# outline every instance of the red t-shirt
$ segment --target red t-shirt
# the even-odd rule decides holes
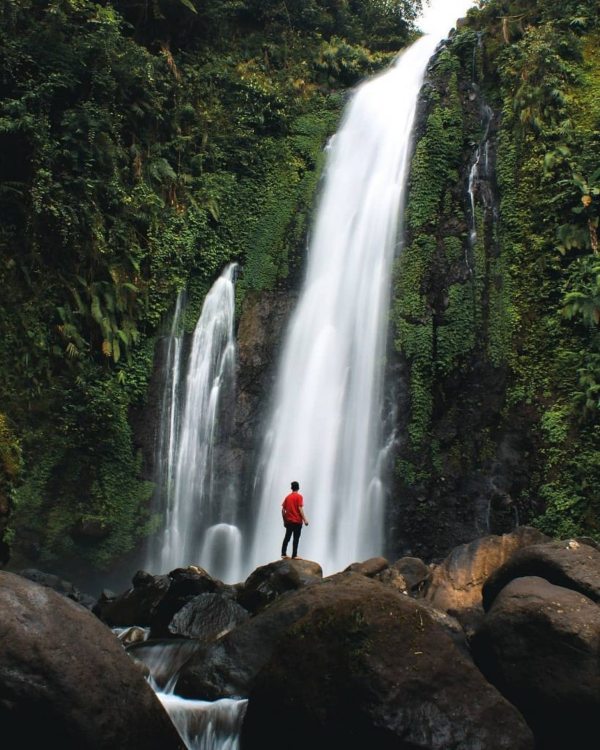
[[[286,523],[291,523],[302,524],[303,520],[299,509],[303,507],[303,496],[297,492],[292,492],[283,500],[282,507],[284,511],[284,519]]]

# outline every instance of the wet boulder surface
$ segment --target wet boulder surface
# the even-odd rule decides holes
[[[444,611],[458,619],[469,634],[474,631],[483,618],[482,589],[491,575],[513,557],[517,551],[533,545],[550,541],[547,537],[538,530],[530,527],[520,527],[514,531],[503,535],[490,535],[476,539],[469,543],[455,547],[443,562],[433,568],[431,578],[427,583],[425,598],[436,608]]]
[[[544,543],[529,545],[516,551],[498,568],[488,577],[482,589],[483,607],[488,609],[500,591],[512,580],[519,577],[532,576],[541,577],[556,585],[578,591],[596,603],[600,603],[600,551],[594,545],[573,539],[548,540]]]
[[[238,602],[245,608],[253,613],[256,613],[278,598],[282,593],[299,589],[307,585],[322,582],[322,569],[318,563],[306,560],[294,559],[283,559],[255,569],[245,581],[238,594]]]
[[[260,630],[260,619],[278,620],[280,630],[268,634],[272,640],[269,657],[248,684],[249,704],[242,731],[242,748],[280,748],[283,736],[287,748],[366,745],[380,749],[485,750],[533,748],[533,736],[519,712],[484,678],[464,651],[458,648],[447,630],[431,616],[427,607],[381,583],[353,572],[345,572],[324,580],[322,584],[283,596],[254,620],[253,626]]]
[[[534,731],[539,750],[563,750],[567,748],[590,750],[597,747],[598,719],[600,712],[600,608],[599,604],[600,552],[592,545],[571,539],[538,544],[519,550],[489,577],[483,587],[483,603],[487,613],[471,639],[472,653],[481,671],[522,713]]]
[[[10,573],[0,572],[0,721],[4,736],[18,737],[19,747],[59,747],[63,750],[107,750],[118,747],[122,750],[183,750],[183,745],[165,710],[138,668],[125,652],[117,637],[87,609],[49,588]]]

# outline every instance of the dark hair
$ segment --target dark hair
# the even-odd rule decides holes
[[[297,481],[293,481],[292,483],[291,481],[291,488],[293,491],[297,491],[299,488],[299,484]]]

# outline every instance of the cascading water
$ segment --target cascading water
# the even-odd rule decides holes
[[[276,555],[283,535],[279,506],[293,479],[300,482],[310,524],[301,543],[301,555],[320,562],[326,573],[340,570],[352,561],[383,553],[384,493],[382,482],[382,392],[390,281],[412,148],[412,132],[416,106],[428,61],[455,19],[473,4],[465,0],[439,0],[432,3],[423,20],[427,34],[402,54],[394,67],[357,89],[329,151],[324,187],[310,247],[306,279],[287,334],[274,400],[270,427],[265,438],[258,480],[261,495],[250,558],[250,567],[267,562]]]
[[[238,750],[241,727],[247,705],[247,699],[223,699],[212,702],[208,701],[186,699],[176,695],[174,691],[180,669],[194,652],[198,650],[199,644],[191,639],[162,644],[140,644],[129,650],[131,656],[146,666],[149,672],[148,681],[167,711],[188,750]]]
[[[168,508],[172,503],[173,471],[175,466],[176,450],[180,411],[179,407],[180,377],[182,358],[183,326],[183,312],[185,308],[186,296],[184,291],[180,291],[177,297],[166,348],[164,371],[166,375],[161,402],[160,415],[160,430],[157,442],[155,480],[158,488],[155,512],[163,512],[163,499],[167,499],[164,505]],[[150,539],[147,558],[147,564],[151,569],[160,564],[164,541],[164,533]]]
[[[226,410],[233,400],[235,367],[234,312],[234,280],[237,266],[231,263],[216,281],[207,295],[194,332],[186,369],[182,364],[183,348],[177,341],[177,332],[172,332],[173,342],[169,349],[168,364],[171,368],[163,410],[163,419],[169,420],[162,432],[168,435],[161,440],[166,463],[164,488],[165,510],[164,532],[154,545],[153,555],[147,567],[163,572],[191,564],[200,564],[222,580],[235,581],[240,574],[241,535],[235,524],[237,511],[235,493],[222,481],[217,488],[217,477],[214,470],[215,450]],[[180,380],[185,369],[186,375],[182,394]],[[181,312],[177,307],[173,326]]]

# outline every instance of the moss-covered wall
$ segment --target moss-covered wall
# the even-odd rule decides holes
[[[464,24],[432,65],[424,92],[407,208],[407,239],[397,262],[392,316],[396,351],[407,373],[408,402],[398,432],[406,435],[396,463],[395,505],[391,510],[390,549],[433,557],[443,556],[454,545],[484,533],[505,531],[517,522],[535,524],[550,534],[599,536],[599,346],[598,257],[595,237],[598,220],[598,48],[596,3],[490,2]],[[474,216],[477,240],[470,241],[472,214],[468,192],[469,174],[486,130],[488,177],[476,184]]]

